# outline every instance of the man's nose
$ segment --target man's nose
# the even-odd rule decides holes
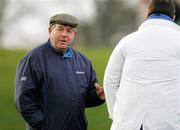
[[[62,31],[61,35],[65,37],[69,35],[68,34],[67,31]]]

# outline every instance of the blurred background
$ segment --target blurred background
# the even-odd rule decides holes
[[[19,60],[31,49],[39,45],[48,40],[48,30],[49,20],[52,15],[59,13],[68,13],[74,15],[80,20],[80,24],[78,28],[78,34],[73,45],[77,49],[86,55],[92,62],[95,69],[96,69],[97,75],[101,84],[103,83],[103,75],[109,57],[114,47],[122,37],[138,29],[138,27],[146,18],[146,8],[149,0],[22,0],[1,0],[0,3],[0,130],[25,130],[25,125],[24,121],[15,109],[13,97],[14,95],[14,82],[16,66]],[[86,111],[89,123],[89,126],[88,130],[109,130],[111,121],[108,117],[106,106],[106,104],[99,107],[88,109]],[[177,24],[180,24],[180,1],[176,0],[177,12]]]

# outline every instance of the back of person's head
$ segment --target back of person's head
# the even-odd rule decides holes
[[[175,4],[174,0],[151,0],[148,7],[148,16],[154,13],[160,13],[165,14],[171,17],[172,18],[173,18],[176,12],[175,5]]]

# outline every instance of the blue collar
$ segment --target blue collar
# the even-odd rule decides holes
[[[68,48],[64,54],[63,53],[63,58],[70,58],[74,55],[73,54],[72,48]]]
[[[165,14],[158,13],[154,13],[150,15],[147,19],[147,20],[152,19],[162,19],[167,20],[173,22],[175,21],[169,16]]]

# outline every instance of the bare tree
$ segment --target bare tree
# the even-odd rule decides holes
[[[136,12],[134,9],[130,8],[126,5],[124,1],[118,0],[98,0],[96,1],[97,11],[97,16],[95,21],[91,26],[90,28],[86,28],[86,33],[88,34],[87,39],[87,43],[90,42],[89,44],[93,45],[93,42],[96,46],[96,44],[100,44],[104,46],[106,43],[106,45],[110,43],[117,43],[118,40],[122,37],[135,29],[136,25]]]

